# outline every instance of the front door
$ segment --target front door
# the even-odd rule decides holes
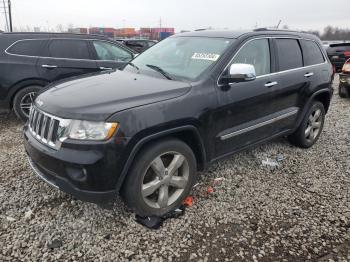
[[[133,59],[133,55],[128,51],[120,46],[106,41],[98,40],[92,40],[92,46],[94,51],[98,66],[100,70],[121,69],[125,67],[127,63]]]
[[[248,64],[255,66],[256,76],[256,80],[219,86],[218,91],[218,96],[220,107],[215,113],[215,129],[217,130],[215,140],[215,146],[216,158],[231,153],[247,146],[263,140],[273,135],[274,131],[274,127],[275,109],[274,105],[275,101],[274,93],[278,84],[276,75],[270,74],[273,70],[274,65],[270,49],[271,40],[267,39],[256,39],[246,42],[234,57],[231,63]]]

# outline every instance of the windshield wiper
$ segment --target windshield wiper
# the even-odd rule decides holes
[[[134,63],[130,62],[126,63],[129,65],[130,65],[135,68],[139,71],[140,70],[138,66],[137,67]]]
[[[160,73],[169,80],[172,80],[172,78],[168,73],[158,66],[154,65],[147,64],[146,66]]]

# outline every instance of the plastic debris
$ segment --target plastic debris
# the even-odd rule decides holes
[[[213,182],[213,186],[216,186],[221,184],[225,179],[226,178],[223,177],[219,178],[215,178]]]
[[[262,161],[262,165],[267,167],[274,168],[279,167],[279,165],[277,161],[272,159],[266,158],[267,159]]]
[[[214,192],[214,191],[213,187],[209,186],[207,189],[207,193],[210,194]]]
[[[282,154],[278,154],[276,158],[277,163],[278,162],[281,162],[285,160],[285,156]]]
[[[148,216],[144,217],[137,215],[135,217],[135,221],[140,224],[150,229],[158,229],[162,226],[164,221],[170,218],[177,218],[183,215],[184,215],[186,207],[187,206],[183,205],[181,207],[164,215],[165,216],[158,217],[160,216]]]
[[[193,205],[193,197],[192,196],[188,196],[183,202],[183,204],[187,207],[192,207]]]

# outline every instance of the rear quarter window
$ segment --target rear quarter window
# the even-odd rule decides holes
[[[279,71],[283,71],[298,68],[303,67],[303,61],[302,52],[300,48],[298,40],[294,39],[276,39],[276,43],[278,55]]]
[[[325,62],[323,54],[320,49],[318,45],[313,41],[309,40],[301,40],[302,49],[303,49],[304,62],[305,66],[320,64],[324,62]]]
[[[43,48],[47,40],[21,40],[17,42],[16,42],[11,46],[7,49],[7,52],[11,54],[19,55],[34,56],[41,56],[42,54]]]

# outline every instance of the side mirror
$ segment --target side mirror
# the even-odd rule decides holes
[[[255,68],[253,65],[249,64],[232,64],[229,69],[229,74],[223,77],[224,82],[228,84],[232,83],[239,82],[251,81],[256,79],[256,73]]]

